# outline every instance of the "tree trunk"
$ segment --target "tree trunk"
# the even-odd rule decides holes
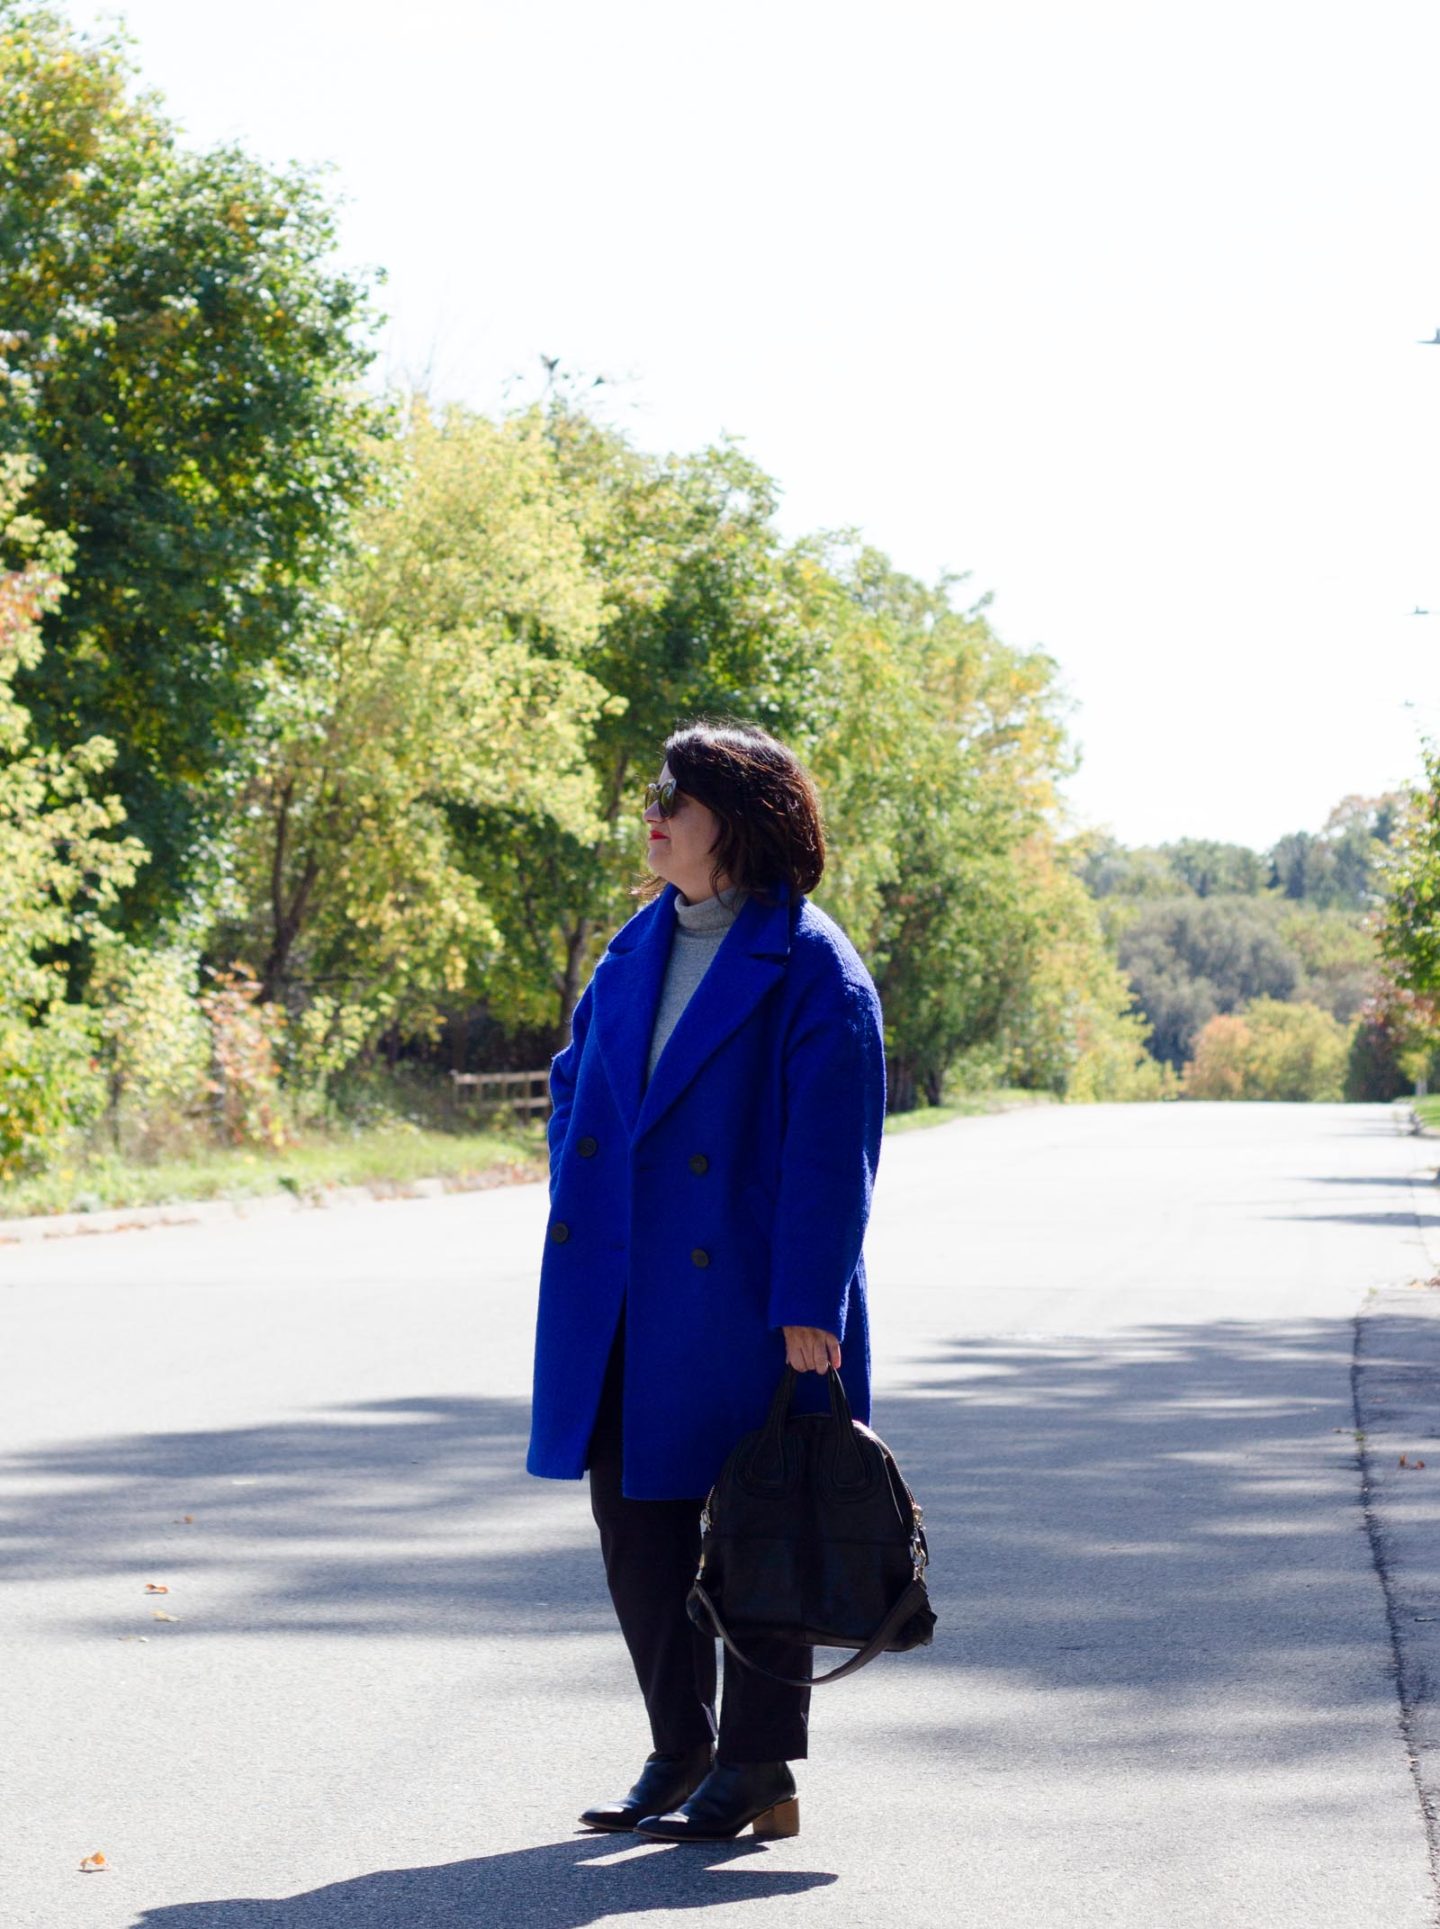
[[[318,864],[313,854],[306,858],[297,887],[288,905],[284,898],[284,874],[289,816],[294,779],[287,782],[281,795],[271,870],[272,942],[260,976],[258,997],[263,1003],[278,1000],[288,967],[288,961],[303,920],[311,892],[318,876]]]
[[[580,977],[587,948],[595,927],[595,919],[583,914],[564,935],[565,961],[558,986],[560,995],[559,1032],[563,1045],[571,1037],[573,1012],[583,989]],[[613,825],[622,808],[630,761],[628,753],[621,753],[610,776],[604,821]],[[603,861],[605,849],[603,843],[593,854],[597,869]]]
[[[563,1041],[567,1043],[571,1035],[573,1011],[581,993],[580,976],[594,921],[582,916],[572,929],[565,934],[566,957],[560,985],[560,1029]]]
[[[902,1113],[916,1109],[918,1102],[918,1084],[914,1066],[906,1059],[891,1059],[887,1064],[887,1111],[891,1113]]]

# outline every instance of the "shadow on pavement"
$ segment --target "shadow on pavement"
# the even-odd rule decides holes
[[[1264,1215],[1269,1220],[1285,1220],[1306,1223],[1346,1224],[1369,1227],[1389,1226],[1401,1231],[1412,1232],[1416,1230],[1440,1232],[1440,1213],[1422,1213],[1413,1209],[1397,1209],[1368,1212],[1332,1213],[1320,1212],[1297,1212]]]
[[[767,1851],[754,1843],[636,1847],[628,1837],[589,1837],[431,1868],[385,1870],[281,1900],[240,1898],[169,1905],[141,1912],[131,1929],[331,1929],[340,1922],[352,1929],[478,1929],[501,1922],[509,1929],[572,1929],[629,1916],[792,1897],[839,1880],[833,1873],[735,1868],[754,1857],[762,1863]]]
[[[1410,1174],[1379,1173],[1326,1175],[1306,1173],[1302,1177],[1305,1184],[1333,1185],[1352,1190],[1377,1186],[1407,1189],[1415,1183]]]
[[[1346,1746],[1346,1699],[1374,1661],[1379,1618],[1355,1614],[1362,1536],[1349,1383],[1353,1333],[1348,1319],[1135,1326],[1099,1339],[1025,1335],[952,1340],[883,1392],[873,1417],[926,1509],[938,1630],[933,1648],[884,1660],[856,1680],[855,1698],[882,1709],[891,1670],[957,1669],[1042,1688],[1122,1691],[1154,1721],[1150,1737],[1116,1736],[1114,1746],[1161,1747],[1175,1701],[1234,1691],[1240,1675],[1284,1697],[1294,1722],[1257,1708],[1252,1732],[1299,1759]],[[225,1590],[163,1639],[203,1640],[209,1633],[455,1637],[616,1635],[582,1485],[534,1482],[524,1474],[525,1402],[417,1398],[354,1406],[256,1429],[107,1438],[11,1458],[0,1474],[18,1478],[0,1539],[2,1584],[111,1573],[142,1581],[160,1559],[172,1584],[203,1571],[220,1576]],[[1404,1364],[1403,1337],[1395,1325],[1376,1333],[1365,1370]],[[79,1621],[85,1632],[133,1632],[136,1610],[127,1593],[113,1617]],[[77,1622],[53,1616],[55,1639],[73,1638]]]

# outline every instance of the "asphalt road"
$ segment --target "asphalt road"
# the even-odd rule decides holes
[[[579,1808],[625,1789],[649,1742],[605,1591],[583,1486],[524,1476],[529,1344],[546,1197],[538,1185],[0,1247],[0,1921],[17,1929],[577,1929],[593,1923],[747,1925],[1008,1929],[1431,1929],[1440,1919],[1426,1803],[1440,1760],[1432,1694],[1440,1678],[1440,1294],[1439,1147],[1401,1135],[1388,1108],[1175,1105],[1031,1110],[894,1137],[885,1144],[871,1242],[879,1426],[927,1508],[937,1643],[817,1693],[795,1841],[675,1848],[577,1832]]]

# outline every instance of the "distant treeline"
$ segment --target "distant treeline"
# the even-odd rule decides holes
[[[1101,908],[1103,926],[1151,1029],[1148,1044],[1155,1056],[1183,1075],[1184,1089],[1193,1095],[1387,1098],[1409,1088],[1397,1041],[1378,1008],[1383,974],[1374,936],[1392,844],[1407,801],[1399,794],[1373,799],[1346,797],[1318,833],[1291,832],[1264,853],[1236,844],[1191,838],[1156,847],[1128,848],[1103,835],[1077,840],[1072,861]],[[1291,1041],[1296,1063],[1279,1072],[1273,1046],[1277,1028]],[[1252,1056],[1269,1068],[1246,1079],[1233,1069],[1244,1056],[1248,1041]]]
[[[1078,869],[1095,897],[1158,898],[1276,895],[1321,909],[1372,910],[1381,898],[1380,869],[1405,803],[1398,793],[1374,799],[1349,796],[1335,807],[1320,833],[1297,831],[1283,836],[1265,853],[1238,844],[1192,838],[1152,847],[1127,848],[1108,836],[1091,835],[1078,850]]]

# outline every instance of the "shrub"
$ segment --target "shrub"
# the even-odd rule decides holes
[[[1378,1016],[1366,1012],[1355,1026],[1347,1060],[1344,1096],[1349,1101],[1387,1102],[1404,1095],[1411,1089],[1411,1082],[1402,1063],[1403,1043],[1392,1028]]]
[[[94,1053],[93,1015],[81,1007],[57,1001],[49,1006],[38,1020],[0,1007],[0,1181],[11,1180],[51,1164],[58,1154],[70,1148],[104,1110],[105,1080]]]
[[[1337,1101],[1343,1098],[1350,1034],[1330,1014],[1313,1005],[1263,998],[1252,1001],[1241,1014],[1215,1016],[1202,1029],[1184,1075],[1184,1095],[1195,1098],[1285,1101]]]
[[[106,932],[98,943],[86,998],[96,1009],[98,1056],[108,1091],[108,1128],[115,1149],[145,1155],[159,1150],[178,1132],[188,1132],[196,1119],[203,1116],[209,1090],[211,1033],[198,994],[199,957],[195,946],[174,941],[152,950]]]
[[[1243,1017],[1218,1013],[1207,1021],[1196,1038],[1193,1057],[1183,1069],[1183,1092],[1186,1097],[1209,1100],[1237,1100],[1246,1096],[1246,1070],[1254,1039]]]
[[[232,1144],[266,1144],[278,1149],[290,1141],[276,1059],[276,1042],[286,1020],[282,1007],[259,1001],[259,983],[249,966],[239,963],[224,971],[206,967],[215,985],[200,995],[200,1005],[209,1024],[212,1074],[209,1084],[217,1133]]]

